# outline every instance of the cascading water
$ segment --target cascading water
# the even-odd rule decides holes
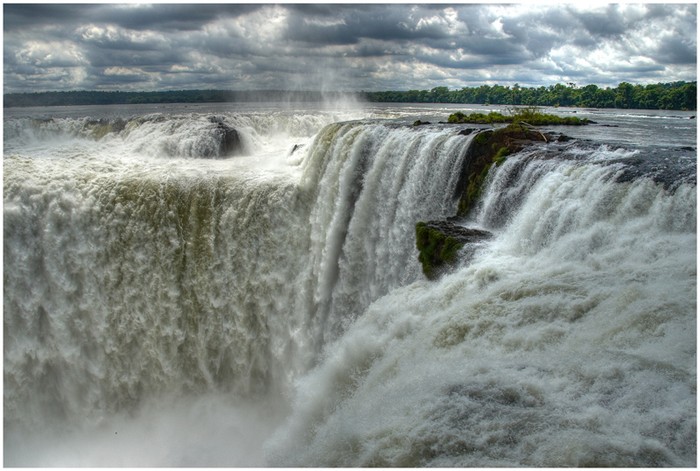
[[[448,126],[410,126],[392,121],[334,121],[355,116],[313,112],[191,114],[98,118],[5,119],[4,152],[4,412],[6,465],[254,466],[472,466],[691,465],[695,454],[695,181],[687,176],[668,186],[649,172],[629,177],[631,153],[575,143],[562,145],[555,159],[528,148],[492,170],[476,213],[462,223],[486,228],[496,235],[453,273],[433,283],[424,280],[415,248],[414,228],[417,221],[450,217],[457,211],[455,192],[470,139]],[[221,152],[228,128],[238,133],[236,152]]]
[[[69,429],[101,422],[105,414],[137,411],[143,402],[159,396],[227,392],[237,397],[282,394],[292,378],[315,362],[326,338],[337,335],[374,300],[394,287],[418,277],[418,265],[412,256],[414,220],[433,214],[449,215],[456,203],[450,193],[435,190],[454,183],[468,139],[455,134],[353,123],[329,126],[322,131],[299,166],[237,159],[226,161],[192,161],[161,157],[162,145],[155,151],[157,158],[143,157],[143,143],[171,142],[170,136],[181,132],[183,118],[150,117],[145,120],[133,120],[106,138],[111,145],[120,140],[139,159],[110,153],[103,161],[77,155],[69,159],[8,156],[5,161],[5,384],[5,423],[11,427],[35,428],[53,422]],[[211,148],[205,119],[196,119],[189,129],[205,128],[180,155],[189,158]],[[152,138],[155,127],[166,135],[160,139]],[[381,184],[386,178],[394,181],[387,188]]]
[[[18,464],[32,447],[23,448],[23,433],[34,436],[49,428],[49,436],[110,425],[120,416],[154,408],[144,403],[178,402],[177,398],[215,393],[244,399],[280,393],[293,371],[285,355],[294,343],[290,327],[294,316],[287,304],[295,289],[290,283],[302,269],[300,256],[309,244],[297,236],[308,223],[308,202],[295,182],[298,166],[281,164],[289,151],[284,139],[274,139],[248,157],[223,160],[204,160],[217,145],[217,120],[196,116],[150,116],[130,120],[114,129],[115,120],[100,124],[111,130],[95,137],[93,120],[60,120],[9,122],[21,132],[7,133],[4,184],[4,316],[6,457]],[[270,118],[230,116],[230,121],[264,125],[238,130],[244,141],[255,144]],[[28,135],[34,136],[27,151],[12,153]],[[64,464],[99,464],[99,457],[86,463],[69,456]],[[229,404],[226,410],[233,421],[242,414]],[[240,464],[258,463],[248,456],[237,459]],[[184,135],[190,136],[188,144],[173,147]],[[319,116],[310,116],[308,127],[318,123]],[[275,130],[280,133],[286,122],[280,118]],[[298,115],[286,129],[298,128]],[[212,464],[229,464],[229,457],[220,459]],[[43,465],[57,459],[48,455]],[[293,138],[305,142],[309,136]]]
[[[493,173],[481,212],[475,218],[499,234],[464,267],[436,283],[420,281],[394,291],[374,303],[328,351],[324,363],[301,380],[293,414],[268,445],[272,463],[289,465],[348,466],[681,466],[695,461],[695,387],[696,201],[694,184],[682,184],[672,192],[646,178],[627,183],[616,183],[617,167],[532,159],[515,155]],[[508,191],[500,185],[517,175],[524,179]]]
[[[315,202],[311,210],[307,273],[302,277],[311,296],[299,306],[311,315],[315,324],[313,338],[322,346],[327,340],[340,334],[371,302],[391,289],[419,278],[420,267],[414,254],[413,228],[416,221],[430,217],[445,217],[455,213],[457,200],[453,196],[468,139],[449,130],[437,131],[357,123],[330,126],[321,133],[307,159],[301,186],[312,188]]]

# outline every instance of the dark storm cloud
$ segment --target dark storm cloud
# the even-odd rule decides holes
[[[640,83],[696,79],[696,6],[692,4],[618,4],[583,6],[576,4],[552,5],[506,4],[301,4],[297,5],[251,4],[5,4],[4,9],[4,80],[6,92],[57,89],[277,88],[402,89],[473,86],[485,83],[519,83],[527,87],[570,81],[612,86],[622,81]]]
[[[694,65],[697,59],[696,54],[696,45],[688,41],[684,38],[676,36],[672,36],[663,38],[659,44],[658,51],[659,57],[664,59],[671,64],[689,64]]]
[[[305,7],[292,9],[297,15],[291,16],[285,36],[290,40],[306,42],[312,46],[322,46],[326,44],[356,44],[363,39],[373,39],[385,41],[434,39],[447,37],[447,33],[438,27],[416,28],[416,23],[421,20],[411,15],[407,18],[406,12],[399,9],[394,5],[376,5],[371,8],[362,9],[357,6],[347,7],[342,7],[332,14],[330,9],[322,9]],[[411,6],[405,7],[411,12]]]
[[[19,4],[15,5],[5,5],[4,14],[5,31],[31,26],[61,23],[70,25],[88,22],[109,23],[132,29],[196,30],[220,16],[236,16],[258,9],[261,5],[243,4],[164,4],[125,6],[105,4]]]
[[[23,4],[9,5],[5,4],[3,13],[4,31],[6,32],[40,27],[46,24],[58,24],[62,23],[73,22],[82,17],[86,10],[90,10],[93,7],[86,5],[69,5],[47,4]]]
[[[115,11],[111,10],[101,20],[106,21],[111,21],[125,28],[138,29],[152,29],[178,31],[192,31],[197,29],[221,16],[233,16],[246,13],[259,7],[252,5],[209,5],[195,4],[191,5],[181,4],[164,4],[144,7],[153,11],[153,13],[142,9],[126,8]]]
[[[624,34],[627,27],[625,19],[620,12],[616,9],[614,5],[609,5],[602,11],[589,13],[585,12],[577,15],[580,21],[590,35],[598,37],[617,37]]]

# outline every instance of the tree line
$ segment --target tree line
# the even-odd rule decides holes
[[[314,91],[295,91],[273,90],[241,91],[225,90],[178,90],[174,91],[140,91],[134,92],[112,91],[72,91],[54,92],[16,93],[4,94],[4,108],[14,107],[47,106],[102,105],[127,104],[198,103],[243,102],[320,102],[325,100],[348,95],[341,93],[325,93]]]
[[[243,91],[221,90],[190,90],[146,92],[95,91],[38,92],[34,93],[12,93],[4,95],[4,107],[87,105],[128,104],[180,103],[249,102],[291,101],[296,102],[324,101],[330,98],[350,97],[371,102],[436,103],[484,104],[610,108],[696,110],[697,106],[696,82],[679,82],[638,85],[623,82],[614,88],[600,88],[595,85],[578,86],[573,83],[534,87],[487,85],[450,90],[446,87],[436,87],[429,90],[385,91],[346,93],[325,93],[310,91],[287,91],[275,90]]]
[[[696,82],[680,82],[643,85],[633,85],[624,81],[614,88],[600,88],[594,84],[580,87],[573,83],[552,85],[548,87],[541,86],[536,88],[520,87],[517,83],[511,87],[499,85],[484,85],[477,87],[465,87],[458,90],[450,90],[446,87],[436,87],[430,90],[389,91],[379,92],[365,92],[365,96],[368,101],[379,102],[448,103],[550,106],[588,107],[593,108],[660,109],[695,110],[697,106]]]

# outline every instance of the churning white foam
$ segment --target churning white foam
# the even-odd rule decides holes
[[[338,341],[326,348],[323,363],[299,382],[292,416],[268,444],[271,462],[277,465],[356,466],[686,466],[695,464],[696,239],[695,185],[681,187],[673,195],[647,179],[625,184],[614,184],[611,168],[561,164],[538,178],[494,241],[463,268],[435,283],[420,281],[395,290],[374,303]],[[535,161],[532,166],[551,165]]]

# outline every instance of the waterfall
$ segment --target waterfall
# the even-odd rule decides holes
[[[457,202],[453,195],[469,139],[455,134],[452,130],[439,131],[352,123],[329,127],[321,133],[305,162],[302,185],[313,189],[315,203],[311,209],[309,261],[304,278],[311,285],[307,291],[312,294],[302,309],[311,313],[316,325],[313,337],[322,344],[344,331],[371,302],[395,287],[409,283],[420,276],[413,233],[416,222],[429,217],[446,217],[455,213]]]
[[[107,413],[136,410],[143,400],[163,394],[189,394],[223,390],[242,397],[284,392],[292,379],[313,364],[327,341],[340,335],[377,297],[420,276],[411,228],[423,217],[454,213],[453,191],[468,139],[447,131],[439,132],[352,122],[326,126],[310,146],[298,170],[261,172],[240,165],[182,168],[181,161],[118,159],[114,157],[99,161],[8,157],[5,162],[5,402],[5,422],[40,426],[48,420],[90,422]]]
[[[507,163],[492,170],[480,211],[473,217],[492,228],[497,236],[454,272],[433,283],[423,280],[396,289],[374,302],[343,336],[328,346],[324,362],[300,380],[291,417],[266,445],[271,463],[288,465],[409,467],[534,466],[676,466],[694,461],[695,440],[696,256],[696,191],[694,183],[681,183],[672,191],[648,178],[618,184],[619,166],[595,164],[596,150],[584,161],[535,160],[528,151],[510,157]],[[506,192],[502,182],[513,183]]]
[[[490,240],[468,249],[452,271],[434,282],[424,278],[415,245],[416,222],[451,218],[458,209],[457,190],[471,138],[448,125],[413,126],[399,120],[344,120],[326,113],[184,114],[99,118],[6,119],[4,149],[4,413],[6,465],[243,466],[687,466],[695,461],[696,303],[696,188],[693,161],[578,141],[528,147],[489,169],[479,201],[467,218],[451,222],[493,232]],[[235,153],[221,151],[228,128],[236,131],[241,145]],[[153,448],[134,453],[147,440]]]

